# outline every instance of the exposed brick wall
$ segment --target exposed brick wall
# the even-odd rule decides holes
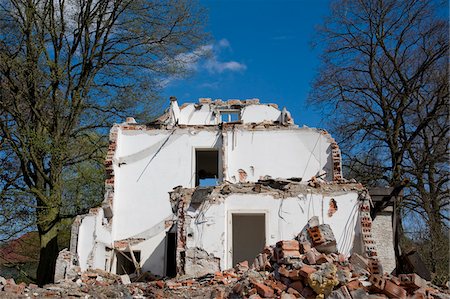
[[[377,258],[378,255],[374,239],[372,233],[372,220],[370,214],[370,204],[368,199],[366,199],[361,202],[360,207],[359,216],[361,228],[361,233],[364,253],[369,257]]]
[[[112,209],[113,204],[114,194],[114,172],[113,159],[117,146],[117,141],[119,125],[115,124],[110,131],[109,140],[109,144],[107,153],[105,161],[106,176],[105,185],[105,197],[104,201],[108,203]]]
[[[342,169],[342,160],[340,148],[334,138],[325,130],[321,129],[323,135],[328,138],[329,142],[330,142],[332,159],[333,168],[332,179],[334,181],[341,181],[343,180]]]

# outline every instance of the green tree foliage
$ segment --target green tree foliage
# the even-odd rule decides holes
[[[84,1],[10,0],[0,2],[0,157],[6,166],[2,171],[2,224],[10,223],[10,227],[19,230],[31,222],[35,222],[40,238],[40,260],[36,279],[40,285],[52,281],[58,249],[57,237],[59,232],[81,210],[97,200],[101,190],[96,187],[90,190],[84,179],[96,186],[95,181],[102,178],[100,165],[94,163],[103,157],[102,147],[105,143],[103,129],[114,120],[137,112],[146,113],[157,106],[157,92],[162,82],[174,75],[184,72],[183,55],[192,52],[200,46],[205,37],[202,26],[203,16],[201,9],[192,1],[152,0],[108,0]],[[6,209],[9,204],[22,209]],[[9,215],[9,210],[16,215]]]
[[[448,256],[448,246],[441,246],[448,238],[448,162],[448,134],[449,130],[448,115],[448,75],[449,26],[441,11],[448,11],[448,4],[442,2],[417,0],[407,1],[385,0],[345,0],[333,2],[331,14],[319,30],[320,44],[324,46],[321,69],[315,81],[310,101],[330,110],[330,124],[337,133],[347,157],[346,163],[352,175],[369,184],[400,187],[408,182],[404,197],[395,199],[396,233],[395,238],[398,246],[402,232],[402,225],[408,225],[408,219],[402,222],[402,215],[419,217],[423,224],[421,229],[429,232],[431,242],[436,250],[431,265],[432,271],[436,270],[435,264],[440,263],[438,256]],[[400,256],[400,248],[396,246],[396,256]],[[396,264],[400,272],[402,265]]]

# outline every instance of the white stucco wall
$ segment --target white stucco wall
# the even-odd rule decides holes
[[[321,223],[329,224],[332,228],[338,245],[338,251],[346,255],[350,254],[358,218],[358,192],[350,192],[345,194],[336,194],[323,196],[319,194],[306,194],[295,197],[283,199],[276,199],[269,195],[247,194],[232,194],[223,202],[216,204],[207,204],[201,209],[202,215],[197,217],[200,210],[191,211],[187,214],[198,221],[191,221],[187,232],[193,236],[187,239],[187,247],[198,247],[202,248],[220,259],[222,269],[232,267],[232,256],[226,252],[231,252],[232,245],[231,224],[231,213],[266,213],[266,245],[272,245],[281,240],[293,239],[303,228],[312,216],[318,216]],[[330,198],[336,199],[338,210],[331,217],[327,215]]]
[[[258,123],[262,122],[267,121],[271,122],[280,120],[281,111],[271,106],[267,105],[248,105],[243,108],[241,112],[241,120],[245,123]]]
[[[120,154],[116,158],[121,165],[115,173],[116,176],[114,206],[113,232],[115,240],[125,239],[140,233],[155,225],[172,214],[168,194],[175,186],[193,187],[195,183],[195,166],[194,162],[195,148],[214,148],[221,149],[221,140],[219,132],[211,131],[201,131],[176,129],[174,132],[165,130],[145,131],[121,131]]]
[[[331,180],[332,174],[332,165],[330,153],[330,143],[326,136],[320,134],[317,130],[308,128],[300,128],[302,129],[282,130],[270,129],[262,131],[252,130],[231,129],[227,131],[226,146],[227,151],[226,155],[228,172],[226,179],[232,182],[239,182],[239,169],[243,169],[247,174],[247,180],[256,182],[262,176],[269,175],[275,178],[283,178],[300,177],[305,181],[309,180],[312,176],[316,176],[323,171],[327,171],[326,179]]]
[[[82,271],[86,270],[89,266],[93,268],[105,269],[105,246],[112,248],[112,239],[110,229],[103,225],[103,210],[99,208],[95,214],[89,214],[83,217],[79,227],[78,242],[78,252],[77,250],[80,266]]]
[[[217,123],[216,117],[213,113],[213,109],[211,109],[210,105],[206,104],[202,105],[198,104],[189,104],[180,111],[179,124],[192,125],[212,125]]]
[[[219,150],[219,164],[222,164],[222,135],[219,129],[208,131],[196,129],[175,129],[174,131],[164,130],[139,131],[119,130],[119,141],[115,159],[115,189],[113,231],[114,241],[131,237],[151,227],[172,214],[168,193],[176,186],[195,187],[195,148],[214,148]],[[240,129],[226,131],[225,158],[226,180],[233,182],[239,181],[238,170],[243,169],[248,173],[247,181],[256,181],[261,177],[268,175],[277,178],[302,177],[305,181],[325,170],[331,175],[330,143],[323,134],[313,129],[304,128],[289,130],[285,129],[255,130],[251,131]],[[222,178],[222,170],[219,166],[219,182]]]

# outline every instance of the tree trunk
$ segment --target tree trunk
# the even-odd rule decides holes
[[[41,241],[40,256],[39,263],[37,271],[37,283],[40,287],[48,283],[52,283],[54,279],[56,261],[58,254],[58,249],[57,234],[54,234],[54,236],[51,236],[49,240],[46,234],[41,235]]]
[[[394,212],[393,216],[394,216],[393,220],[394,236],[394,249],[396,264],[395,274],[397,275],[403,273],[403,264],[401,261],[401,254],[402,254],[400,245],[400,241],[402,237],[403,233],[400,205],[398,196],[397,195],[394,199]]]

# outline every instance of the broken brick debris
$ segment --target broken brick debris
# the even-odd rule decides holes
[[[402,274],[397,277],[383,272],[381,262],[373,257],[367,258],[355,253],[348,259],[342,255],[334,252],[328,253],[319,252],[317,247],[326,242],[333,243],[332,232],[323,233],[323,226],[311,220],[307,231],[310,238],[300,237],[296,240],[285,240],[277,242],[275,246],[267,246],[255,259],[250,267],[248,261],[239,262],[234,268],[222,271],[217,271],[198,277],[184,275],[171,279],[165,279],[149,274],[116,275],[102,270],[89,270],[82,273],[78,268],[72,269],[72,273],[56,283],[39,287],[33,284],[16,284],[14,280],[0,277],[0,298],[23,297],[39,298],[44,297],[125,298],[254,298],[280,298],[284,299],[307,298],[357,299],[362,298],[431,298],[450,299],[450,292],[432,285],[416,274]],[[318,232],[325,237],[319,242],[310,232],[314,234]]]

